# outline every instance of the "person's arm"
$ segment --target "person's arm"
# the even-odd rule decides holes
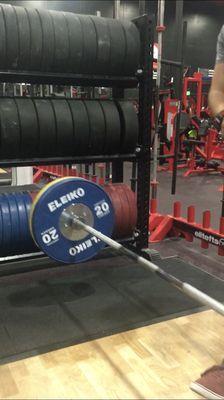
[[[216,63],[210,91],[208,101],[209,99],[209,105],[214,117],[220,115],[224,115],[224,24],[218,36],[216,54]],[[224,139],[224,119],[221,125],[221,131]]]
[[[224,112],[224,61],[222,64],[221,62],[216,64],[212,81],[211,88],[209,94],[209,105],[214,116],[222,112]]]

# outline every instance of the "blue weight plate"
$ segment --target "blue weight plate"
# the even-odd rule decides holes
[[[114,225],[114,211],[109,197],[101,187],[87,180],[76,178],[72,178],[64,179],[62,178],[48,185],[40,191],[33,203],[30,223],[33,236],[39,247],[50,257],[58,261],[65,263],[80,263],[92,258],[105,246],[105,243],[96,239],[97,238],[85,232],[84,237],[76,239],[67,237],[63,232],[61,226],[61,222],[65,212],[68,213],[69,207],[75,207],[76,210],[84,207],[92,222],[93,227],[106,235],[111,237]],[[78,229],[72,230],[72,234],[79,235]],[[76,216],[79,213],[75,212]]]
[[[20,253],[23,254],[27,253],[29,250],[29,243],[30,237],[29,224],[28,222],[26,209],[24,199],[24,193],[16,193],[15,195],[17,203],[19,214],[19,223],[20,239],[19,243]]]
[[[20,235],[19,222],[19,216],[17,204],[14,193],[9,193],[5,195],[8,202],[10,212],[11,220],[11,231],[12,235],[11,240],[11,246],[10,255],[17,254],[19,250]]]
[[[28,229],[27,234],[27,250],[32,251],[38,250],[36,248],[35,242],[33,240],[30,230],[29,225],[29,221],[32,204],[32,199],[29,193],[24,193],[23,199],[25,204],[26,213],[27,229]]]
[[[11,250],[12,228],[11,223],[11,219],[9,207],[6,196],[3,194],[1,195],[0,196],[0,206],[2,214],[3,230],[3,238],[2,245],[1,256],[10,255]]]

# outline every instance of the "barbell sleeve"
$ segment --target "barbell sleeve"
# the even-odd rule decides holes
[[[220,314],[224,316],[224,305],[220,302],[216,300],[200,290],[189,284],[184,282],[163,270],[155,264],[143,257],[130,250],[114,240],[103,234],[89,225],[87,225],[77,218],[73,218],[73,222],[89,233],[96,237],[118,252],[131,258],[139,264],[148,269],[152,272],[156,273],[159,277],[165,280],[182,292],[197,301],[203,305],[208,306],[215,311]]]

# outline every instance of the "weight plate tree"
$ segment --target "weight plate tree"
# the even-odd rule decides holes
[[[39,192],[34,202],[30,216],[30,225],[32,234],[36,242],[44,252],[52,258],[65,263],[76,263],[86,261],[96,255],[106,244],[122,255],[126,255],[143,267],[169,283],[179,290],[202,304],[210,307],[222,315],[224,315],[224,305],[200,290],[168,273],[150,261],[110,238],[113,230],[114,217],[112,205],[109,198],[101,187],[91,182],[77,178],[62,178],[48,185]]]
[[[137,145],[138,133],[138,118],[132,103],[127,101],[114,102],[109,100],[84,100],[86,101],[60,98],[55,99],[35,98],[13,98],[2,97],[0,101],[0,158],[5,159],[46,157],[49,156],[73,156],[107,154],[118,154],[122,152],[123,154],[134,153]]]
[[[62,178],[52,182],[40,191],[33,202],[30,219],[30,227],[32,235],[37,245],[50,257],[58,261],[66,263],[82,262],[92,258],[105,246],[104,242],[100,241],[94,236],[90,235],[81,229],[73,230],[73,217],[78,216],[91,226],[95,226],[107,235],[111,236],[114,225],[114,211],[109,197],[101,187],[91,182],[78,178]]]
[[[3,4],[0,7],[0,31],[1,35],[0,54],[0,69],[22,71],[34,71],[82,74],[97,74],[127,76],[134,76],[138,67],[140,55],[140,40],[139,31],[133,22],[118,21],[113,19],[83,15],[77,15],[72,13],[19,7]]]

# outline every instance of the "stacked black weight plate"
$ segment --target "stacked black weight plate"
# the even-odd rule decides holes
[[[120,114],[121,126],[121,152],[124,153],[130,153],[134,151],[138,140],[138,120],[137,115],[132,102],[126,101],[117,101],[116,103]]]
[[[64,99],[51,99],[50,101],[52,106],[55,117],[56,124],[57,146],[57,151],[56,155],[61,156],[68,156],[72,154],[75,150],[74,129],[73,121],[71,111],[67,101]]]
[[[33,101],[35,107],[38,120],[38,124],[39,132],[38,136],[39,140],[38,146],[38,150],[37,154],[43,157],[54,157],[57,153],[57,138],[56,121],[54,111],[51,102],[48,100],[35,98]]]
[[[82,100],[43,98],[10,98],[4,97],[0,99],[0,159],[23,159],[53,157],[112,154],[121,153],[126,154],[134,151],[137,145],[138,131],[138,121],[136,112],[131,102],[125,101],[116,102],[108,100],[103,101],[97,100]]]
[[[17,70],[83,74],[126,75],[134,76],[139,65],[140,44],[139,32],[134,23],[128,21],[124,22],[113,19],[53,11],[13,6],[4,3],[0,7],[0,69]]]
[[[119,113],[115,103],[114,102],[105,100],[100,102],[104,115],[105,123],[105,139],[104,154],[114,154],[120,151],[121,141],[121,126]]]
[[[1,194],[0,197],[0,257],[11,256],[18,254],[23,254],[35,251],[38,251],[32,239],[29,228],[29,214],[32,201],[30,195],[27,193],[8,193],[6,194]]]
[[[32,99],[26,98],[15,98],[14,100],[17,108],[18,116],[20,123],[20,151],[21,157],[28,158],[36,157],[38,153],[39,141],[39,133],[38,120],[36,110]],[[13,132],[13,126],[11,130]]]
[[[20,123],[17,106],[15,100],[11,98],[0,98],[0,128],[1,126],[0,133],[1,137],[0,138],[0,154],[1,158],[16,158],[21,156],[20,151],[20,143],[21,139],[20,132],[21,131],[20,127]]]
[[[104,154],[105,141],[106,137],[106,129],[104,115],[103,111],[100,105],[100,102],[96,100],[89,100],[85,101],[84,102],[87,112],[89,122],[90,130],[90,154]]]
[[[67,100],[70,107],[73,122],[75,141],[75,147],[73,148],[73,152],[78,154],[81,155],[89,154],[90,152],[90,125],[87,110],[83,101],[75,100]]]

